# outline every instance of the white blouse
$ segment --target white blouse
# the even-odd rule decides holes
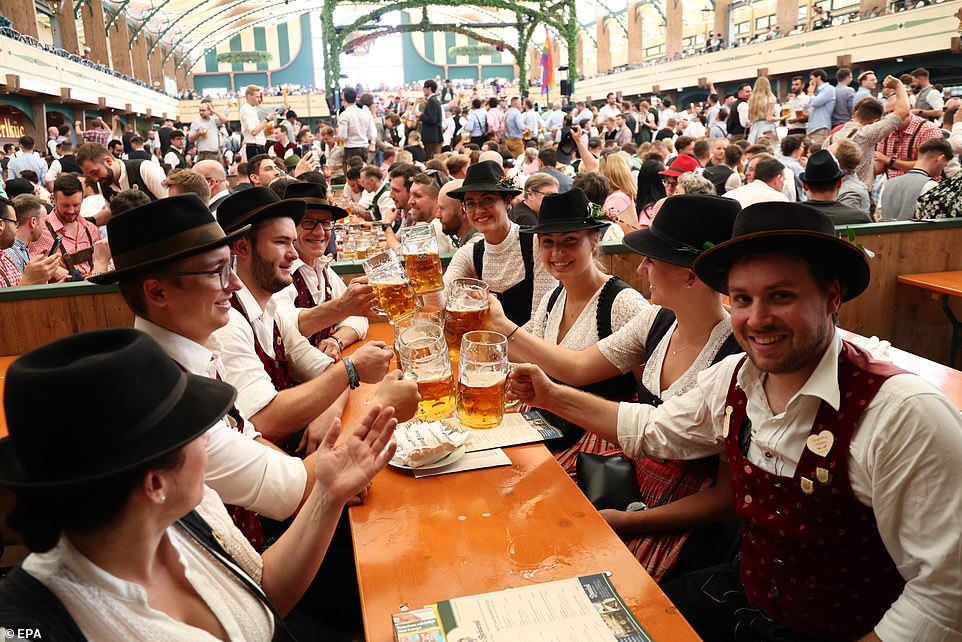
[[[28,555],[22,567],[56,596],[69,612],[84,635],[90,640],[193,641],[212,641],[217,639],[204,631],[173,619],[165,613],[150,607],[145,590],[141,585],[116,577],[95,565],[74,547],[66,537],[61,536],[57,546],[45,553]],[[232,641],[271,640],[274,628],[273,616],[263,602],[178,526],[170,525],[165,535],[176,550],[187,580],[212,611]],[[246,573],[257,583],[261,582],[263,564],[260,557],[234,525],[215,491],[205,487],[205,496],[196,510],[222,539],[226,548]]]
[[[661,374],[670,338],[677,328],[677,321],[673,322],[660,342],[654,346],[646,346],[647,338],[657,314],[663,308],[653,305],[644,309],[619,331],[600,341],[598,347],[604,357],[622,372],[628,372],[644,362],[641,384],[654,395],[664,400],[687,391],[695,385],[698,374],[711,365],[721,347],[731,334],[730,318],[726,316],[714,326],[705,345],[699,353],[690,367],[665,390],[661,390]]]
[[[534,315],[525,326],[526,330],[547,341],[574,350],[583,350],[597,343],[599,339],[596,319],[600,295],[604,287],[604,284],[591,297],[578,317],[569,329],[562,340],[558,341],[559,329],[566,301],[566,290],[562,289],[550,312],[547,308],[553,289],[543,296]],[[651,306],[640,293],[631,288],[625,288],[616,295],[611,310],[611,323],[612,333],[616,332],[644,309]]]

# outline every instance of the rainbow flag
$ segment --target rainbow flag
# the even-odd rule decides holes
[[[545,43],[541,58],[542,74],[542,94],[548,94],[551,87],[555,85],[556,81],[555,69],[556,65],[552,43],[549,31],[546,27]]]

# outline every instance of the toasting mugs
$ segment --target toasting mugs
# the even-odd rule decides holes
[[[505,381],[509,370],[507,354],[507,338],[499,333],[484,330],[467,332],[463,337],[460,352],[458,394],[458,417],[461,423],[471,428],[480,429],[496,428],[503,419],[505,400]]]
[[[464,278],[455,280],[450,284],[444,315],[444,328],[445,336],[452,360],[457,359],[464,335],[469,331],[483,329],[488,307],[488,287],[485,282],[477,279]]]
[[[385,313],[391,323],[408,317],[421,310],[421,304],[396,255],[391,249],[363,261],[363,268],[378,300],[380,310]]]

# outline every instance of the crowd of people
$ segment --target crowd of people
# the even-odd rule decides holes
[[[957,98],[944,101],[924,70],[882,79],[842,68],[832,83],[823,69],[792,78],[789,96],[776,96],[767,77],[686,108],[663,99],[538,108],[517,96],[471,97],[467,110],[452,83],[423,82],[423,100],[376,103],[371,95],[345,87],[336,121],[311,131],[291,112],[264,112],[262,88],[246,88],[237,131],[223,136],[229,118],[206,99],[192,123],[168,123],[143,135],[118,120],[75,124],[83,142],[75,151],[67,131],[51,130],[45,146],[26,136],[5,153],[0,287],[78,280],[117,284],[135,319],[133,328],[69,337],[24,355],[9,368],[4,396],[11,439],[0,443],[0,484],[14,488],[18,504],[8,519],[32,552],[0,585],[0,625],[45,627],[55,639],[145,637],[245,639],[352,639],[360,629],[359,601],[344,506],[364,502],[370,481],[393,455],[392,427],[415,414],[418,385],[390,369],[391,347],[366,338],[376,297],[366,278],[345,283],[329,266],[339,252],[334,228],[347,220],[380,221],[389,247],[401,244],[411,226],[428,223],[449,260],[443,279],[481,278],[492,292],[485,326],[506,336],[513,366],[508,394],[545,413],[563,436],[546,444],[584,492],[603,480],[614,492],[589,498],[703,639],[816,640],[924,640],[962,637],[961,418],[936,388],[841,338],[834,325],[839,307],[871,286],[865,251],[836,235],[836,224],[947,216],[959,193]],[[37,424],[30,390],[62,390],[82,381],[115,381],[117,404],[57,406],[53,420]],[[604,240],[618,240],[641,257],[638,270],[651,286],[648,299],[593,260]],[[363,383],[375,385],[371,410],[337,439],[348,395]],[[617,475],[592,466],[601,456],[625,462]]]

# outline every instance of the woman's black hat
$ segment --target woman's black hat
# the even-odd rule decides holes
[[[507,194],[514,196],[522,192],[516,187],[505,185],[506,180],[503,173],[503,169],[494,161],[482,161],[468,167],[465,178],[461,187],[448,193],[447,195],[458,200],[463,200],[466,193],[473,192],[490,192]]]
[[[573,188],[566,192],[547,195],[543,198],[536,225],[524,227],[521,231],[527,233],[537,233],[544,234],[568,232],[582,230],[607,228],[613,222],[609,220],[599,221],[592,217],[596,212],[601,213],[600,208],[589,201],[584,191],[579,188]]]
[[[291,217],[297,225],[302,220],[306,211],[306,205],[303,201],[295,199],[287,199],[283,200],[269,187],[258,186],[243,190],[222,200],[217,208],[217,218],[224,231],[230,233],[244,226],[253,224],[270,218]]]

